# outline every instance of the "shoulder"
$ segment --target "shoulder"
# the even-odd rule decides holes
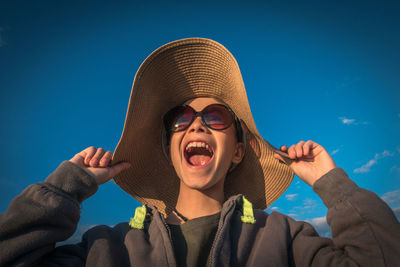
[[[253,210],[255,218],[261,220],[265,221],[270,220],[281,220],[285,221],[290,220],[294,220],[290,217],[282,213],[274,211],[270,213],[267,213],[266,211],[259,209],[255,209]]]
[[[292,236],[299,232],[309,228],[313,228],[308,222],[302,221],[298,221],[294,219],[289,216],[279,212],[274,211],[269,214],[263,210],[258,209],[254,209],[254,215],[256,220],[256,224],[270,231],[277,231],[281,232],[282,231],[287,233]]]
[[[102,225],[98,225],[91,228],[84,233],[82,239],[90,240],[92,241],[98,239],[123,239],[129,230],[131,229],[127,222],[123,222],[125,223],[120,223],[114,226]]]

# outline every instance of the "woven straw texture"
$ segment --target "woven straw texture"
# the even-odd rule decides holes
[[[160,212],[165,215],[170,213],[176,202],[179,190],[179,180],[170,162],[163,152],[163,115],[170,109],[191,99],[198,97],[215,97],[225,102],[246,125],[246,151],[243,160],[227,177],[225,183],[225,192],[226,198],[239,193],[244,194],[253,204],[255,208],[264,209],[280,197],[290,184],[294,175],[290,168],[273,157],[273,153],[276,149],[261,137],[254,122],[248,102],[245,88],[238,64],[230,52],[222,45],[212,40],[201,38],[189,38],[172,42],[162,46],[149,55],[141,65],[135,76],[122,135],[113,155],[113,164],[123,161],[129,161],[133,166],[119,174],[113,179],[120,187],[142,203],[156,206]]]

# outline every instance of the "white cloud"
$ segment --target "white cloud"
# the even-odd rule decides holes
[[[315,208],[317,205],[316,201],[311,199],[305,199],[303,202],[303,208],[308,209]]]
[[[393,191],[387,192],[381,196],[382,200],[383,200],[388,204],[395,204],[400,203],[400,190],[397,190]]]
[[[365,164],[358,168],[354,169],[353,173],[366,173],[370,171],[372,166],[377,164],[379,159],[380,159],[384,158],[388,156],[392,156],[395,154],[388,151],[386,150],[381,153],[379,153],[375,154],[374,158],[370,160]]]
[[[377,163],[377,160],[373,159],[372,159],[362,166],[358,168],[354,169],[354,173],[366,173],[370,171],[371,167]]]
[[[391,152],[387,150],[385,150],[381,153],[382,154],[378,156],[381,158],[388,156],[394,156],[394,153]]]
[[[348,125],[353,124],[355,123],[355,119],[350,119],[343,117],[338,118],[343,122],[341,123]]]
[[[366,125],[370,123],[367,122],[363,122],[357,121],[354,119],[352,119],[344,117],[339,117],[339,119],[343,124],[348,125],[361,125],[359,124]]]
[[[328,224],[327,223],[325,215],[324,217],[317,217],[312,219],[306,220],[308,222],[313,225],[316,230],[319,234],[320,236],[329,237],[331,236],[331,230]]]
[[[337,154],[340,150],[341,149],[337,149],[333,150],[330,154],[333,155]]]
[[[268,208],[267,206],[267,211],[272,212],[270,211],[275,211],[279,209],[277,206],[269,206]]]
[[[314,213],[315,215],[315,210],[320,207],[321,207],[322,203],[322,201],[315,200],[310,198],[309,198],[302,200],[303,199],[299,199],[294,203],[299,203],[301,200],[301,204],[293,207],[287,212],[292,214],[296,214],[301,217],[303,221],[306,217],[313,216]],[[298,198],[300,197],[302,196],[298,196]]]
[[[275,206],[273,207],[269,207],[267,208],[267,212],[277,211],[279,208]]]
[[[285,196],[288,201],[292,201],[296,199],[298,195],[299,194],[286,194]]]
[[[341,150],[343,147],[343,145],[340,145],[340,146],[330,152],[331,155],[335,155],[336,154],[340,151],[341,151]]]

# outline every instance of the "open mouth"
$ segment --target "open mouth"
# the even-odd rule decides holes
[[[213,149],[209,144],[203,141],[197,141],[195,142],[189,142],[186,146],[184,152],[184,156],[189,165],[197,167],[203,167],[209,164],[209,163],[213,157],[214,154]]]

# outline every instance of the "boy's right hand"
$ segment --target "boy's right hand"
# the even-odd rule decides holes
[[[97,148],[91,146],[80,152],[73,157],[69,161],[77,165],[95,178],[97,184],[100,185],[110,180],[120,172],[130,167],[132,165],[128,162],[121,162],[113,166],[109,166],[112,156],[112,151],[106,151],[102,148],[95,149]]]

